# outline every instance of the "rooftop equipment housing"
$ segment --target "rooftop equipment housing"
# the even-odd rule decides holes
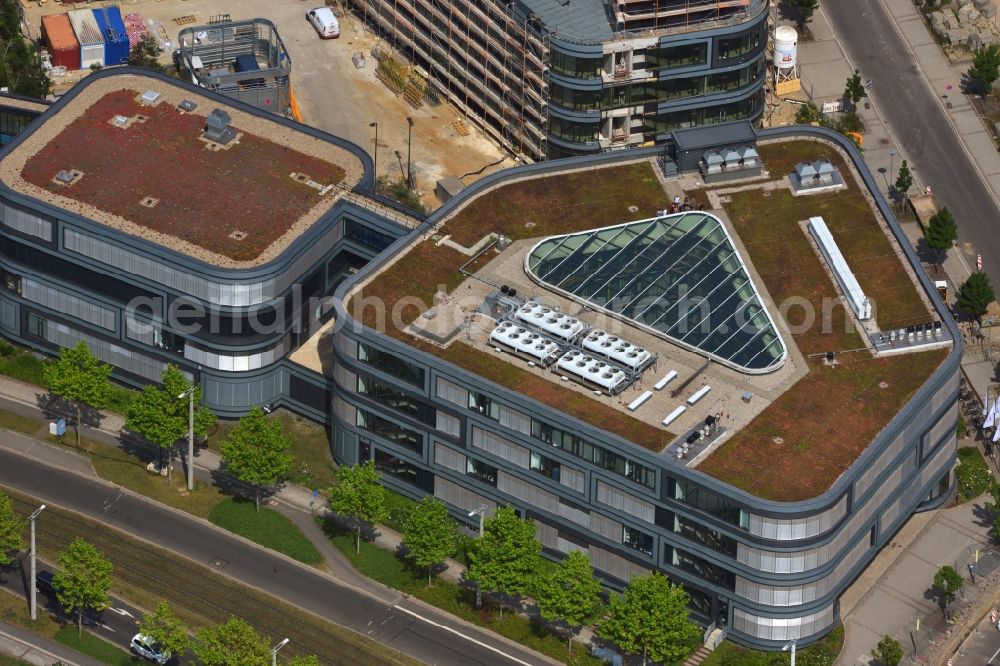
[[[835,277],[849,303],[859,320],[866,321],[872,317],[872,311],[870,301],[865,295],[843,256],[837,244],[822,217],[811,217],[808,223],[809,230]]]

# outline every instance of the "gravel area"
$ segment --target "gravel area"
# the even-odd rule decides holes
[[[0,163],[0,179],[13,190],[75,213],[114,229],[154,242],[170,249],[223,268],[240,269],[262,265],[276,258],[297,238],[332,208],[338,199],[357,184],[363,175],[363,165],[353,154],[346,150],[300,131],[280,124],[266,117],[260,117],[220,104],[215,100],[172,86],[157,79],[130,74],[120,76],[89,80],[80,84],[84,89],[45,123],[39,127]],[[347,172],[342,183],[291,225],[289,229],[253,260],[237,261],[172,236],[154,231],[121,217],[28,183],[21,175],[26,161],[75,120],[94,103],[108,93],[130,89],[142,92],[153,89],[161,95],[158,104],[178,105],[184,98],[199,104],[195,114],[206,116],[212,109],[222,107],[230,114],[233,127],[247,134],[266,138],[275,143],[340,166]],[[164,177],[169,177],[169,169],[181,168],[185,165],[165,164]],[[249,195],[265,197],[267,192],[256,192]]]

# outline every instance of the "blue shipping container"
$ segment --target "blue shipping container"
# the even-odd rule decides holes
[[[105,56],[105,65],[110,66],[128,63],[130,52],[129,41],[119,7],[114,5],[109,7],[97,8],[92,10],[104,40]]]

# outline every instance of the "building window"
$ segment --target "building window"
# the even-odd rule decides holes
[[[721,533],[680,516],[675,516],[674,532],[679,535],[692,541],[732,557],[736,557],[737,549],[737,541]]]
[[[42,339],[46,339],[47,327],[47,320],[34,313],[29,313],[27,317],[27,334]]]
[[[404,460],[398,458],[376,447],[374,455],[375,465],[376,469],[383,473],[394,477],[413,485],[417,485],[418,470],[416,466]]]
[[[560,480],[560,463],[554,460],[540,454],[532,452],[530,458],[530,468],[535,471],[557,482]]]
[[[372,446],[370,441],[363,438],[359,440],[359,456],[358,460],[360,464],[363,464],[371,459]]]
[[[357,380],[357,392],[397,411],[429,425],[434,425],[436,421],[436,414],[433,408],[408,395],[368,378],[359,376]]]
[[[655,489],[656,481],[656,470],[637,463],[602,447],[593,444],[577,436],[552,426],[536,419],[532,419],[532,436],[537,439],[619,475],[641,484],[651,489]]]
[[[344,238],[370,248],[378,252],[386,248],[394,242],[396,238],[388,234],[382,233],[368,227],[360,222],[347,218],[344,223]]]
[[[735,590],[735,574],[685,551],[675,548],[672,552],[672,565],[683,571],[693,574],[711,583],[729,590]]]
[[[647,69],[668,68],[697,65],[703,65],[707,63],[707,55],[708,45],[706,41],[699,43],[665,47],[647,50],[646,55]]]
[[[413,385],[423,388],[424,384],[424,369],[406,361],[394,355],[362,342],[358,342],[358,360],[376,369]]]
[[[406,428],[375,414],[362,409],[357,409],[356,425],[378,436],[397,445],[407,448],[417,453],[422,453],[422,437],[420,433]]]
[[[470,390],[468,394],[468,408],[473,411],[494,420],[499,420],[499,404],[494,402],[489,396],[479,393]]]
[[[627,526],[623,526],[622,544],[644,553],[648,555],[652,555],[653,541],[653,536]]]
[[[162,349],[176,353],[183,353],[185,348],[185,340],[180,336],[168,330],[156,327],[153,332],[153,342],[154,346]]]
[[[497,469],[487,463],[470,458],[467,458],[467,469],[466,474],[471,477],[494,487],[497,487]]]
[[[701,510],[720,519],[745,529],[749,529],[749,515],[739,507],[729,502],[718,495],[694,484],[679,480],[677,480],[674,491],[674,499]]]
[[[765,34],[766,26],[762,27],[745,34],[729,38],[721,38],[718,42],[718,54],[719,60],[726,60],[739,57],[751,52],[759,47]]]
[[[569,55],[556,50],[552,50],[550,67],[551,71],[576,78],[594,78],[601,76],[602,57],[586,58]]]
[[[0,270],[0,279],[4,288],[19,295],[22,293],[21,288],[21,276],[4,270]]]

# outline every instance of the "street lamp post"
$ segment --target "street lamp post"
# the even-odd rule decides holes
[[[896,154],[896,150],[893,148],[889,148],[890,164],[890,170],[889,172],[891,177],[896,175],[894,169],[894,158]]]
[[[37,608],[36,571],[36,540],[35,521],[38,515],[47,507],[43,504],[29,516],[30,529],[30,617],[32,621],[37,620]]]
[[[796,645],[797,639],[793,639],[788,643],[787,643],[782,647],[782,651],[788,651],[790,648],[790,666],[795,666],[796,650]]]
[[[178,399],[182,399],[186,396],[189,397],[189,412],[188,435],[188,457],[187,461],[188,465],[187,474],[187,489],[190,491],[194,489],[194,467],[193,463],[194,447],[194,403],[195,387],[193,384],[189,389],[178,396]]]
[[[485,514],[489,507],[487,504],[483,504],[478,508],[468,513],[468,517],[472,517],[478,515],[479,519],[478,534],[479,539],[483,537],[484,529],[484,522]],[[477,582],[476,589],[476,606],[478,609],[481,605],[481,589]]]
[[[378,179],[377,168],[378,139],[378,123],[373,121],[369,126],[374,128],[375,132],[375,141],[373,157],[373,162],[374,180],[375,186],[372,188],[377,191],[377,183]]]
[[[279,650],[289,643],[290,639],[289,638],[285,638],[273,648],[271,650],[271,660],[272,666],[277,666],[277,654]]]
[[[408,140],[407,163],[407,183],[408,189],[413,190],[413,181],[411,167],[411,157],[412,137],[413,121],[412,117],[407,116],[408,130]]]

